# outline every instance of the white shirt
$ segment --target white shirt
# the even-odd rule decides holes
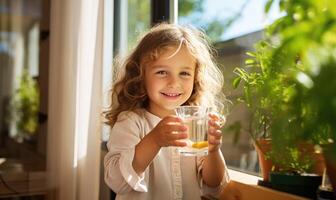
[[[139,175],[135,172],[132,166],[135,150],[135,146],[159,123],[161,119],[143,109],[136,113],[134,112],[123,112],[119,114],[118,119],[111,131],[110,137],[107,146],[109,151],[105,157],[104,161],[105,173],[105,181],[112,190],[117,193],[117,200],[129,199],[146,200],[152,199],[169,200],[177,199],[194,200],[201,199],[201,196],[213,197],[214,198],[219,195],[225,183],[229,182],[229,177],[226,169],[221,185],[216,188],[211,188],[203,184],[201,175],[202,165],[204,157],[181,156],[176,150],[176,147],[163,147],[155,157],[143,174]]]

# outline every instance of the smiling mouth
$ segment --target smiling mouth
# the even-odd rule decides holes
[[[181,96],[181,93],[165,93],[161,92],[162,95],[169,97],[176,97]]]

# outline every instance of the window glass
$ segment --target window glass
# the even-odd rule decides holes
[[[133,48],[137,41],[140,36],[150,28],[150,1],[148,0],[144,0],[140,1],[136,0],[128,0],[128,13],[130,13],[128,16],[128,49],[130,50]]]
[[[110,102],[109,91],[113,77],[113,62],[114,56],[122,57],[132,50],[143,33],[150,29],[150,0],[145,0],[141,1],[135,0],[127,0],[129,1],[117,0],[113,1],[105,0],[104,15],[105,19],[115,19],[113,20],[104,20],[104,47],[103,82],[103,93],[104,107],[107,108]],[[110,127],[106,125],[103,125],[102,138],[103,141],[107,141],[109,136]]]
[[[225,157],[227,165],[231,168],[254,174],[259,174],[259,169],[258,158],[253,146],[253,142],[247,130],[249,126],[249,113],[244,105],[235,102],[244,92],[232,89],[232,81],[234,77],[233,71],[235,67],[243,66],[247,51],[253,50],[253,44],[257,41],[262,38],[264,27],[282,15],[277,7],[272,7],[269,14],[264,14],[264,7],[267,0],[179,0],[178,5],[178,24],[190,24],[196,27],[204,30],[217,51],[217,61],[224,74],[225,81],[224,92],[229,100],[235,104],[231,108],[230,114],[227,119],[227,123],[223,129],[224,134],[223,139],[222,151]],[[238,122],[242,128],[239,134],[234,134],[234,131],[228,131],[227,127],[236,127]]]
[[[179,16],[178,21],[179,24],[191,24],[196,27],[203,29],[213,42],[223,41],[235,38],[253,32],[261,30],[268,24],[269,24],[281,15],[278,8],[273,6],[270,10],[269,14],[264,14],[264,6],[267,0],[179,0],[178,7]]]

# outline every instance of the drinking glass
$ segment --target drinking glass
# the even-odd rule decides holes
[[[178,148],[178,150],[182,155],[189,156],[208,155],[208,127],[209,113],[213,112],[213,107],[191,106],[180,106],[175,109],[176,115],[182,119],[184,124],[188,127],[188,137],[189,138],[185,139],[187,146]]]
[[[217,122],[220,127],[223,127],[226,122],[226,119],[229,113],[232,106],[232,102],[226,99],[216,103],[216,106],[212,107],[196,106],[180,106],[175,109],[176,115],[182,119],[184,124],[188,127],[188,138],[185,140],[188,145],[177,149],[182,155],[189,156],[208,155],[208,128],[209,114],[211,113],[218,117]]]
[[[226,121],[226,120],[228,116],[231,112],[231,111],[233,104],[230,100],[226,99],[225,99],[221,101],[216,103],[216,107],[211,110],[211,112],[217,115],[218,119],[217,121],[220,127],[223,127],[225,125]]]

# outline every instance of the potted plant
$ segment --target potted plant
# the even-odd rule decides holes
[[[249,131],[247,130],[251,137],[259,157],[259,163],[264,181],[268,181],[268,173],[270,172],[273,165],[268,154],[271,148],[269,126],[271,118],[271,113],[268,108],[271,101],[263,95],[263,83],[268,79],[270,70],[269,71],[270,66],[268,65],[270,57],[269,44],[265,40],[258,42],[255,46],[255,52],[246,52],[251,57],[245,61],[245,68],[236,68],[234,71],[238,76],[233,82],[234,89],[241,85],[243,86],[244,96],[238,99],[239,102],[244,102],[251,111]]]
[[[316,0],[302,1],[290,1],[280,0],[279,4],[285,15],[277,20],[268,27],[265,39],[259,42],[256,47],[256,52],[248,54],[252,57],[245,62],[248,69],[235,69],[238,76],[234,81],[235,87],[243,83],[245,95],[243,99],[252,111],[253,115],[254,127],[257,133],[263,130],[267,132],[271,139],[272,145],[270,156],[273,162],[279,166],[279,170],[287,171],[308,172],[312,165],[312,145],[320,145],[324,153],[326,160],[335,161],[336,154],[327,152],[336,152],[335,142],[336,136],[336,81],[333,77],[336,73],[336,8],[332,6],[332,0],[320,1]],[[274,2],[270,0],[266,5],[266,12]],[[328,175],[333,182],[334,175]],[[309,148],[302,144],[311,144]]]

